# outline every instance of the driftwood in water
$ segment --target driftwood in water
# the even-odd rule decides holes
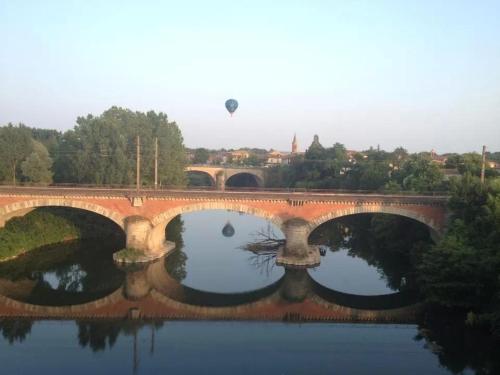
[[[262,229],[255,233],[255,240],[244,245],[241,248],[254,254],[249,259],[250,263],[257,268],[269,274],[275,264],[274,260],[276,256],[277,252],[280,247],[285,245],[285,239],[278,238],[272,229],[268,227],[267,230]]]

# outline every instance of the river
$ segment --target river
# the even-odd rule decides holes
[[[362,374],[426,374],[475,373],[479,369],[499,368],[498,359],[493,364],[481,345],[475,347],[483,352],[482,356],[469,351],[478,339],[458,335],[451,327],[436,327],[419,321],[411,258],[421,244],[430,241],[426,230],[418,225],[383,215],[358,215],[325,223],[311,234],[309,242],[320,250],[322,264],[312,269],[286,269],[275,264],[276,251],[283,245],[283,233],[263,219],[235,212],[215,210],[185,214],[173,220],[167,229],[167,237],[178,245],[172,255],[153,264],[140,267],[117,267],[112,260],[112,254],[120,248],[115,240],[72,241],[35,250],[14,260],[0,264],[0,360],[4,374],[31,374],[44,372],[99,373],[228,373],[313,374],[317,373]]]

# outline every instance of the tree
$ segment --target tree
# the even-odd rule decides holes
[[[391,161],[394,169],[399,170],[404,162],[408,157],[408,151],[402,147],[398,147],[392,152]]]
[[[0,128],[0,162],[3,166],[3,173],[0,173],[6,177],[10,176],[12,182],[15,186],[19,170],[19,165],[26,157],[30,155],[33,149],[33,145],[29,130],[22,124],[15,126],[10,123],[7,126]]]
[[[483,185],[478,178],[468,173],[462,179],[454,181],[451,187],[452,196],[449,203],[452,214],[452,221],[445,236],[437,245],[424,252],[418,272],[420,287],[427,301],[463,312],[478,318],[468,319],[472,322],[483,322],[493,332],[500,336],[500,280],[497,273],[500,265],[500,181],[496,179],[488,179]]]
[[[154,177],[154,150],[155,138],[158,138],[159,151],[158,164],[158,177],[161,185],[170,185],[183,186],[187,182],[184,170],[186,163],[186,159],[182,136],[180,130],[175,122],[169,122],[166,114],[152,111],[144,113],[116,107],[112,107],[99,116],[95,117],[91,115],[77,118],[77,124],[73,130],[67,132],[63,135],[59,149],[59,155],[55,163],[55,179],[59,182],[69,182],[99,184],[121,184],[130,185],[135,182],[136,148],[136,137],[140,135],[141,157],[141,179],[143,184],[152,184]]]
[[[408,158],[403,164],[401,170],[396,173],[395,174],[396,181],[400,183],[406,191],[408,190],[420,192],[435,191],[440,189],[442,185],[444,176],[442,172],[439,168],[430,158],[427,154],[415,154]]]
[[[253,166],[261,166],[263,163],[263,159],[259,158],[259,156],[253,153],[249,155],[249,157],[244,160],[244,164],[246,165]]]
[[[319,141],[319,138],[316,134],[313,141],[310,146],[307,150],[305,154],[305,159],[310,160],[325,160],[327,155],[326,156],[326,151]]]
[[[34,147],[34,151],[28,156],[26,160],[22,162],[21,167],[22,173],[25,179],[30,182],[39,183],[50,184],[52,181],[53,173],[51,169],[52,165],[52,160],[49,155],[48,151],[44,145],[37,141],[33,141]]]
[[[197,148],[194,153],[193,163],[196,164],[206,164],[209,158],[209,152],[207,149],[203,148]]]

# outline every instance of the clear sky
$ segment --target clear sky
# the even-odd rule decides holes
[[[73,127],[77,116],[101,113],[112,105],[143,111],[152,109],[165,112],[180,125],[187,147],[232,148],[243,146],[288,150],[295,132],[302,150],[311,142],[315,133],[325,147],[341,141],[350,149],[364,149],[378,144],[387,151],[401,145],[412,151],[462,152],[480,149],[484,143],[492,150],[500,150],[500,0],[364,1],[269,1],[188,1],[56,1],[0,0],[0,124],[22,122],[30,126],[65,130]],[[225,99],[235,97],[241,104],[234,117],[229,117],[224,107]]]

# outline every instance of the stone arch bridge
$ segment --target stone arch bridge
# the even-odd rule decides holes
[[[236,175],[249,175],[254,178],[258,187],[263,187],[265,184],[265,168],[253,167],[230,167],[211,165],[191,165],[185,168],[185,172],[194,172],[204,174],[209,176],[214,186],[219,190],[224,190],[227,182]]]
[[[151,259],[159,258],[175,248],[174,244],[165,237],[165,229],[168,223],[179,214],[201,210],[218,209],[237,211],[261,217],[272,222],[282,229],[286,240],[285,245],[278,254],[278,263],[289,266],[314,266],[319,264],[319,253],[316,247],[308,245],[308,236],[316,227],[329,220],[343,216],[364,213],[385,213],[405,216],[427,225],[434,236],[438,236],[444,232],[447,219],[446,196],[391,195],[369,194],[352,194],[274,191],[270,192],[226,191],[154,190],[137,191],[122,189],[73,188],[49,187],[45,188],[3,187],[0,191],[0,227],[11,217],[20,216],[37,207],[60,206],[87,210],[103,216],[118,224],[125,231],[127,246],[141,250]]]

